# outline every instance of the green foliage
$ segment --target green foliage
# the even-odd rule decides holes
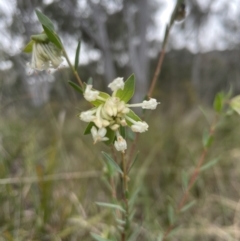
[[[63,49],[63,47],[61,41],[59,37],[54,30],[54,26],[52,22],[48,17],[43,14],[38,10],[36,10],[36,13],[39,20],[42,25],[43,29],[47,36],[50,41],[55,44],[55,46],[59,48],[59,49]]]
[[[98,107],[99,106],[105,102],[106,101],[102,100],[97,99],[97,100],[91,102],[94,106]],[[100,92],[99,95],[101,97],[104,99],[106,99],[110,97],[107,93],[103,92]]]
[[[75,57],[75,62],[74,69],[77,70],[79,64],[80,52],[81,47],[81,43],[79,40],[77,47]]]
[[[96,234],[92,233],[91,234],[91,235],[95,240],[100,241],[111,241],[111,240],[104,238]]]
[[[106,161],[110,164],[114,171],[119,172],[120,174],[124,174],[123,173],[121,169],[118,165],[111,157],[111,156],[104,152],[102,152],[103,156],[104,156]]]
[[[80,86],[75,83],[71,81],[68,81],[69,85],[77,91],[82,94],[83,94],[83,91]]]
[[[203,140],[202,138],[203,146],[206,148],[208,148],[212,145],[214,138],[209,132],[210,131],[205,130],[203,134]]]
[[[168,218],[170,225],[173,225],[175,221],[175,212],[173,207],[170,203],[168,206]]]
[[[38,18],[41,24],[47,28],[52,31],[54,31],[54,26],[51,20],[46,16],[38,10],[35,11]]]
[[[218,163],[220,159],[221,158],[216,158],[212,160],[207,163],[200,168],[200,171],[204,171],[212,167]]]
[[[214,108],[217,113],[221,113],[223,109],[225,96],[224,93],[220,92],[221,93],[218,93],[215,97],[213,105]]]
[[[31,53],[32,51],[34,41],[32,40],[24,47],[23,52],[27,53]]]
[[[128,114],[127,112],[127,116],[135,121],[142,121],[140,117],[137,115],[131,110],[130,110]],[[127,119],[126,121],[129,126],[133,125],[134,124],[129,121]]]
[[[131,99],[134,94],[135,88],[135,77],[133,73],[125,82],[124,88],[123,90],[119,89],[116,94],[116,97],[120,97],[119,98],[126,103]]]
[[[185,212],[195,205],[196,204],[196,200],[194,200],[190,202],[185,205],[180,211],[181,212]]]
[[[112,209],[118,210],[124,213],[126,212],[125,209],[124,209],[119,205],[114,204],[110,203],[98,202],[95,203],[99,206],[100,206]]]

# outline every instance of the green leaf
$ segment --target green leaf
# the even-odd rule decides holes
[[[110,163],[111,165],[115,170],[116,171],[120,173],[120,174],[124,174],[123,173],[121,169],[117,163],[109,156],[111,155],[106,154],[108,153],[102,152],[103,156],[104,156],[106,161]]]
[[[216,158],[211,161],[207,163],[200,168],[200,171],[204,171],[212,167],[219,162],[220,158]]]
[[[119,205],[114,204],[110,203],[98,202],[95,203],[100,206],[109,208],[114,209],[116,209],[125,213],[126,211]]]
[[[129,239],[126,240],[128,241],[136,241],[139,236],[141,232],[142,227],[141,226],[136,228],[135,229],[129,238]]]
[[[111,241],[111,240],[104,238],[96,234],[92,233],[91,234],[91,235],[95,240],[100,241]]]
[[[216,112],[220,113],[221,112],[223,108],[224,98],[224,94],[222,93],[218,93],[215,97],[213,105]]]
[[[93,85],[93,78],[91,77],[89,77],[87,81],[88,86],[89,85]]]
[[[84,132],[84,135],[87,135],[91,133],[91,129],[94,125],[93,121],[92,123],[91,121],[87,126]]]
[[[168,207],[168,219],[170,224],[173,225],[175,220],[175,217],[174,210],[171,204],[169,204]]]
[[[60,39],[58,35],[52,30],[51,30],[47,27],[43,25],[44,31],[48,37],[51,42],[54,43],[57,48],[62,49],[63,49],[63,47]]]
[[[128,171],[129,173],[130,171],[134,165],[137,160],[139,155],[139,150],[136,154],[134,159]]]
[[[40,42],[48,42],[49,41],[48,36],[44,33],[40,33],[42,34],[32,35],[31,38],[32,40]]]
[[[206,112],[203,108],[204,107],[199,106],[200,111],[201,111],[209,124],[210,124],[210,122],[208,118],[208,116]]]
[[[93,105],[97,107],[106,102],[104,100],[100,100],[98,99],[96,100],[91,102]],[[100,92],[99,95],[101,97],[105,99],[105,100],[109,98],[110,97],[107,93],[103,92]]]
[[[54,26],[51,20],[46,16],[38,10],[35,11],[38,18],[41,24],[49,29],[49,30],[54,31]]]
[[[135,77],[133,73],[129,78],[125,81],[124,88],[123,90],[119,89],[116,94],[116,97],[118,97],[123,101],[126,103],[131,99],[134,94],[135,90]]]
[[[185,212],[186,211],[192,207],[196,204],[196,200],[193,200],[193,201],[185,205],[180,211],[181,212]]]
[[[203,140],[203,145],[205,148],[209,148],[212,144],[214,139],[215,138],[211,135],[209,133],[206,129],[203,134],[203,138],[202,142]]]
[[[75,83],[71,81],[68,81],[69,85],[77,91],[82,94],[83,92],[83,91],[80,87],[80,86]]]
[[[131,109],[129,113],[127,113],[127,116],[134,120],[135,121],[142,121],[140,117],[135,114]],[[127,120],[126,121],[128,125],[129,126],[133,125],[133,123]]]
[[[182,183],[184,190],[186,190],[188,186],[188,176],[187,172],[183,170],[182,173]]]
[[[27,53],[31,53],[33,48],[33,45],[34,41],[32,40],[24,47],[23,52]]]
[[[79,40],[77,47],[75,57],[75,64],[74,67],[76,71],[77,69],[79,64],[80,50],[81,46],[81,42]]]
[[[115,132],[108,127],[106,128],[107,130],[106,137],[110,138],[109,139],[109,140],[104,142],[106,145],[110,145],[114,142],[115,138],[115,134],[116,136]]]
[[[124,126],[120,126],[119,132],[120,130],[120,134],[125,140],[126,138],[126,128]]]

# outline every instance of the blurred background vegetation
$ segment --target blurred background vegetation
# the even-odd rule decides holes
[[[0,53],[0,241],[11,240],[91,240],[89,233],[98,230],[103,230],[107,233],[113,228],[111,211],[96,206],[95,201],[109,201],[111,194],[104,180],[101,150],[107,150],[103,144],[93,146],[91,137],[82,135],[86,125],[78,120],[77,114],[88,107],[80,96],[68,85],[67,80],[76,81],[67,66],[51,74],[43,72],[29,75],[26,64],[31,57],[21,53],[22,46],[27,43],[31,35],[42,31],[34,12],[37,7],[54,21],[66,47],[73,57],[78,39],[82,41],[81,64],[78,71],[84,82],[91,76],[96,87],[105,90],[108,82],[121,75],[126,79],[131,73],[135,73],[137,81],[137,90],[134,98],[137,102],[144,97],[154,72],[161,47],[161,39],[155,36],[157,32],[163,32],[170,15],[161,22],[158,17],[165,12],[168,0],[102,0],[98,1],[70,0],[49,1],[25,0],[2,0],[0,7],[0,26],[1,30]],[[142,226],[141,232],[136,240],[157,240],[160,234],[169,224],[167,207],[170,203],[177,204],[183,194],[182,181],[182,173],[191,173],[201,153],[202,147],[202,132],[210,126],[208,122],[197,106],[203,106],[210,122],[214,117],[212,102],[215,94],[219,91],[228,91],[231,85],[235,95],[240,92],[240,1],[208,1],[188,0],[186,4],[188,13],[184,22],[175,24],[170,35],[168,49],[154,95],[162,103],[155,112],[146,117],[151,129],[141,136],[138,148],[141,155],[133,170],[130,185],[132,192],[140,188],[136,201],[136,213],[134,221]],[[190,201],[196,200],[196,205],[178,219],[179,226],[168,240],[240,240],[240,207],[239,203],[240,167],[239,161],[240,155],[239,116],[226,117],[220,124],[214,142],[206,161],[220,156],[219,164],[202,173],[191,193]],[[210,35],[215,35],[214,40],[208,41]]]

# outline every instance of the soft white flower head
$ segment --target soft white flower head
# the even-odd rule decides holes
[[[240,95],[236,96],[235,97],[231,99],[230,104],[231,108],[235,111],[240,115]]]
[[[161,103],[159,102],[157,102],[157,100],[153,98],[149,98],[151,99],[147,101],[148,100],[144,100],[142,104],[142,108],[145,109],[149,109],[153,110],[156,109],[157,105]]]
[[[94,141],[94,144],[100,141],[105,141],[109,140],[109,138],[105,136],[107,132],[106,128],[101,128],[97,130],[97,129],[94,125],[91,129],[91,133]]]
[[[148,125],[147,123],[143,121],[144,122],[140,121],[138,121],[134,123],[131,127],[131,128],[133,132],[137,132],[141,133],[147,131],[149,126]]]
[[[127,148],[127,143],[125,139],[120,135],[119,136],[118,134],[117,139],[114,143],[114,145],[117,151],[119,151],[124,152]]]
[[[118,105],[120,100],[118,99],[120,98],[115,97],[111,97],[107,99],[103,108],[103,111],[105,111],[107,115],[112,116],[110,117],[115,116],[116,116],[118,112]]]
[[[100,92],[95,90],[92,90],[92,85],[87,85],[83,95],[84,95],[84,97],[87,101],[92,102],[90,101],[95,101],[98,97]]]
[[[124,83],[123,78],[119,77],[115,79],[107,86],[111,89],[111,90],[115,92],[116,91],[119,89],[122,89],[123,91],[124,87]]]
[[[79,119],[85,122],[90,122],[94,120],[95,119],[95,115],[94,115],[96,111],[97,110],[88,110],[90,111],[81,112],[79,117],[81,118]]]
[[[49,42],[40,42],[34,41],[33,45],[32,56],[31,62],[27,65],[33,69],[41,71],[44,70],[51,68],[55,68],[55,69],[59,67],[63,61],[62,56],[62,51],[56,47],[53,43]]]

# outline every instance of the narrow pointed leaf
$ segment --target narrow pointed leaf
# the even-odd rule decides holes
[[[193,201],[185,205],[180,211],[181,212],[185,212],[186,211],[192,207],[196,204],[196,200],[193,200]]]
[[[91,129],[94,125],[93,121],[92,123],[91,121],[87,126],[84,132],[84,135],[87,135],[91,133]]]
[[[168,207],[168,218],[171,225],[173,225],[175,220],[175,216],[173,207],[171,207],[173,206],[169,204]]]
[[[127,241],[136,241],[139,236],[141,232],[142,227],[141,226],[136,228],[135,227],[135,232],[134,230],[132,234]]]
[[[109,145],[113,144],[113,143],[115,139],[115,134],[116,136],[115,132],[108,127],[106,128],[107,130],[106,137],[110,138],[108,139],[110,140],[103,142],[107,145]]]
[[[35,11],[38,18],[41,24],[49,29],[49,30],[54,31],[54,26],[51,20],[46,16],[38,10]]]
[[[80,86],[73,82],[72,81],[68,81],[69,85],[77,91],[82,94],[83,92],[83,91]]]
[[[74,67],[76,71],[77,69],[79,64],[80,50],[81,46],[81,42],[79,40],[77,47],[75,57],[75,64]]]
[[[96,100],[91,102],[94,106],[98,107],[99,106],[105,102],[104,100]],[[99,96],[105,99],[108,99],[110,97],[107,93],[103,92],[101,92],[100,91]]]
[[[119,89],[116,94],[116,97],[118,97],[123,101],[126,103],[131,99],[134,94],[135,90],[135,77],[133,73],[125,82],[124,88],[123,90]]]
[[[215,158],[217,159],[214,159],[211,161],[207,163],[200,168],[200,171],[204,171],[212,167],[219,162],[220,158]]]
[[[135,121],[142,121],[140,117],[135,114],[131,109],[130,112],[126,115]],[[134,124],[129,121],[127,119],[126,121],[129,126],[133,125]]]
[[[136,154],[134,159],[128,171],[129,173],[131,169],[134,165],[137,160],[139,155],[139,150]]]
[[[118,173],[123,174],[122,170],[121,169],[117,163],[109,156],[111,155],[106,154],[108,153],[103,152],[102,153],[105,158],[105,160],[109,162],[112,166],[113,168],[114,166],[115,171],[120,172]]]
[[[188,185],[188,176],[187,172],[183,170],[182,173],[182,183],[184,190],[186,190]]]
[[[93,85],[93,78],[91,76],[89,79],[88,77],[87,84],[89,85]]]
[[[63,49],[61,41],[59,37],[54,31],[43,25],[44,31],[48,37],[51,42],[54,43],[57,48],[62,49]]]
[[[221,93],[219,93],[215,96],[214,103],[213,105],[216,112],[220,113],[222,111],[223,107],[224,98],[224,94],[220,92]]]
[[[31,39],[36,41],[43,42],[48,42],[49,41],[48,36],[44,33],[40,33],[42,34],[33,35],[32,34]]]
[[[33,48],[33,45],[34,41],[32,40],[24,47],[23,52],[27,53],[31,53]]]
[[[104,238],[96,234],[92,233],[91,234],[91,235],[95,240],[100,241],[111,241],[111,240]]]
[[[108,203],[100,202],[96,202],[97,205],[100,206],[113,209],[116,209],[125,213],[126,211],[119,205]]]

